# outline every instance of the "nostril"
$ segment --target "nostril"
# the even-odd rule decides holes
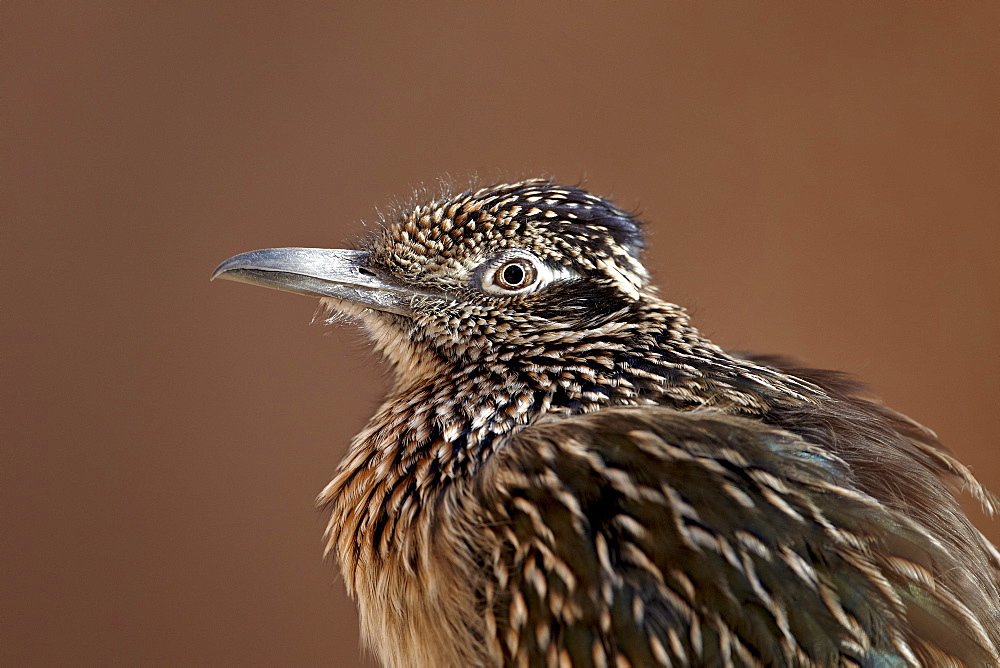
[[[371,277],[375,277],[375,273],[372,271],[366,268],[362,267],[357,267],[357,270],[360,274]]]

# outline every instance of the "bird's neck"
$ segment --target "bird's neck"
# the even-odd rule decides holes
[[[626,317],[539,345],[515,340],[510,351],[501,349],[485,359],[482,363],[506,369],[525,386],[533,389],[538,399],[531,407],[536,416],[544,413],[573,414],[592,412],[608,406],[637,405],[666,405],[682,410],[708,407],[734,413],[761,416],[776,406],[812,404],[824,394],[817,386],[775,369],[728,353],[707,339],[692,324],[682,308],[650,297]],[[539,351],[529,355],[516,352],[533,349]]]
[[[330,548],[337,546],[343,563],[371,563],[394,553],[407,552],[404,526],[411,526],[453,487],[475,481],[478,470],[517,432],[541,418],[592,412],[608,406],[668,405],[682,410],[709,407],[734,413],[762,415],[773,405],[807,404],[814,400],[817,388],[773,369],[729,355],[700,335],[679,307],[651,300],[629,318],[568,335],[533,342],[513,341],[509,348],[499,346],[476,359],[473,363],[442,365],[425,378],[400,384],[356,439],[338,473],[319,499],[331,508]],[[408,558],[418,559],[415,548]]]

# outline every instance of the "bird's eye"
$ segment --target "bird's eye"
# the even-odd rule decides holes
[[[556,281],[574,280],[579,276],[569,268],[544,262],[529,252],[519,249],[505,252],[483,264],[475,273],[479,288],[484,292],[497,295],[525,294],[537,291]]]
[[[494,260],[492,264],[486,267],[486,271],[482,274],[481,285],[484,291],[495,294],[514,294],[528,292],[535,288],[539,278],[538,261],[533,258],[522,255],[506,257],[499,261]]]
[[[533,265],[528,261],[524,259],[517,259],[502,264],[494,274],[494,283],[500,287],[509,290],[519,290],[534,282],[537,272]]]

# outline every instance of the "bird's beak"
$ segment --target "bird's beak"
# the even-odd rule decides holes
[[[221,263],[215,270],[212,277],[248,283],[311,296],[334,298],[381,311],[407,316],[411,315],[410,303],[414,293],[381,277],[373,270],[364,265],[369,253],[361,251],[311,248],[275,248],[252,251],[235,256]]]

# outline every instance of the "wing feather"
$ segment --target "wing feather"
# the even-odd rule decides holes
[[[962,566],[917,525],[859,490],[846,462],[786,431],[716,412],[680,412],[662,407],[618,408],[539,423],[517,434],[497,457],[488,488],[485,524],[497,546],[485,566],[488,582],[482,598],[499,642],[488,641],[504,663],[518,665],[646,665],[910,665],[941,662],[942,656],[966,665],[995,665],[999,657],[972,615],[936,575]]]

